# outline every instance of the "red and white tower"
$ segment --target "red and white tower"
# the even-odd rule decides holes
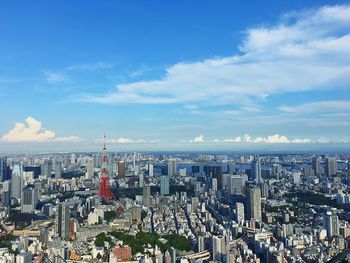
[[[104,142],[103,154],[102,161],[102,166],[101,173],[100,184],[98,193],[100,197],[104,199],[107,203],[112,199],[114,199],[114,197],[110,189],[109,183],[109,179],[107,169],[107,156],[106,143]],[[105,140],[105,135],[104,138]]]

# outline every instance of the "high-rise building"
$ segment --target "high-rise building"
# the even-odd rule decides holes
[[[217,178],[212,178],[211,183],[211,187],[213,191],[217,191],[218,187],[217,189]]]
[[[144,206],[149,207],[151,204],[151,190],[150,186],[144,186],[143,189],[143,205],[146,205]]]
[[[260,157],[257,156],[253,162],[252,163],[251,169],[252,179],[254,179],[255,183],[263,183],[261,167],[261,164]]]
[[[18,164],[17,164],[15,165],[14,165],[12,173],[11,186],[11,197],[13,198],[20,199],[21,197],[21,192],[23,184],[23,169],[22,165]]]
[[[139,186],[141,189],[144,185],[144,175],[145,174],[141,173],[139,175]]]
[[[237,223],[241,224],[244,220],[245,219],[244,208],[244,204],[239,202],[238,201],[235,205],[235,213],[236,217],[235,218]]]
[[[176,160],[169,160],[168,165],[168,175],[170,178],[174,176],[175,176],[176,172]]]
[[[312,158],[312,169],[314,170],[314,174],[316,175],[320,175],[321,173],[321,158],[317,156],[316,156]]]
[[[90,157],[87,162],[87,177],[89,178],[93,178],[94,176],[94,161],[93,157]]]
[[[49,159],[46,160],[45,159],[41,169],[41,175],[45,177],[46,178],[51,178],[52,164],[51,160],[47,160]]]
[[[168,176],[161,176],[160,179],[161,179],[160,182],[160,189],[161,195],[169,195],[169,185],[170,177]]]
[[[69,235],[69,225],[70,217],[69,208],[69,204],[64,202],[59,204],[58,204],[56,212],[56,233],[63,239],[68,239]]]
[[[247,200],[248,210],[247,208],[249,219],[254,219],[260,221],[261,221],[262,217],[261,202],[261,191],[259,187],[255,186],[250,186],[248,189]]]
[[[339,234],[339,223],[338,216],[329,211],[324,215],[324,227],[327,231],[327,235],[329,239],[330,238],[334,236],[338,236]]]
[[[212,256],[214,261],[220,262],[224,262],[224,256],[226,253],[226,246],[225,237],[223,236],[212,236]]]
[[[61,161],[56,160],[55,163],[55,179],[60,179],[62,176],[62,165]]]
[[[148,166],[148,175],[149,177],[153,177],[154,173],[153,175],[153,164],[149,163]]]
[[[326,172],[327,176],[332,176],[337,174],[337,169],[336,164],[337,166],[337,161],[335,157],[327,157],[326,160]]]
[[[1,158],[0,159],[0,182],[2,182],[6,179],[7,175],[6,177],[7,169],[7,158],[5,157]]]
[[[36,187],[32,185],[28,185],[24,187],[22,191],[21,204],[21,212],[24,213],[34,213],[35,211],[36,206],[38,202],[38,198],[39,192],[37,188],[34,188]]]
[[[126,161],[122,160],[118,162],[118,178],[125,178],[125,173],[126,167],[125,162]]]
[[[243,187],[243,180],[242,176],[238,175],[231,175],[229,178],[229,193],[233,195],[239,195],[243,193],[242,189]]]
[[[197,240],[197,252],[201,252],[205,250],[205,236],[203,235],[198,235]]]
[[[23,252],[21,253],[16,255],[16,263],[31,263],[32,261],[32,253],[30,252]]]

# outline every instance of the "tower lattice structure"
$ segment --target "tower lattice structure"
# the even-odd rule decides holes
[[[111,191],[109,184],[109,178],[107,170],[107,154],[106,143],[104,142],[103,152],[102,163],[101,176],[100,180],[100,184],[98,193],[100,197],[104,199],[107,203],[112,199],[114,199],[114,197]]]

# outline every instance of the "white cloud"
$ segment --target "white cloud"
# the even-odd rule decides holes
[[[103,69],[110,69],[114,67],[114,65],[109,63],[103,62],[96,62],[96,63],[78,64],[69,66],[65,69],[70,70],[74,70],[89,71],[93,71]]]
[[[24,124],[20,122],[15,124],[15,127],[2,137],[2,141],[7,142],[71,142],[80,141],[80,138],[78,136],[58,137],[56,136],[55,132],[44,128],[41,122],[37,120],[32,117],[27,117]]]
[[[341,5],[337,6],[327,6],[310,10],[285,14],[279,23],[273,26],[263,26],[246,29],[244,40],[239,48],[242,54],[225,57],[217,57],[195,62],[184,62],[176,64],[166,69],[166,73],[163,78],[151,81],[142,81],[118,85],[116,91],[107,94],[82,96],[78,100],[87,102],[113,104],[124,103],[146,103],[150,104],[181,103],[187,104],[212,103],[230,104],[234,102],[241,105],[250,105],[252,100],[261,100],[271,95],[289,92],[297,92],[332,89],[346,89],[350,80],[350,30],[350,5]],[[258,108],[249,108],[253,111],[258,111]]]
[[[222,141],[227,142],[242,142],[242,138],[239,136],[237,136],[237,137],[225,139]]]
[[[234,143],[265,143],[269,144],[280,143],[310,143],[311,141],[310,139],[306,138],[296,138],[291,140],[286,136],[276,134],[265,137],[261,137],[261,136],[254,138],[248,134],[243,135],[242,137],[238,136],[233,138],[228,138],[223,140],[223,142]]]
[[[205,135],[201,134],[197,136],[192,140],[189,141],[192,143],[200,143],[204,142],[204,136]]]
[[[60,83],[65,82],[68,80],[68,77],[65,75],[61,73],[49,71],[44,71],[45,77],[46,77],[46,81],[51,84],[56,84]]]
[[[299,113],[303,114],[310,113],[320,113],[324,112],[328,113],[339,112],[349,112],[350,110],[350,101],[336,100],[334,101],[319,101],[302,104],[298,105],[290,106],[283,106],[279,107],[279,110],[289,113]]]

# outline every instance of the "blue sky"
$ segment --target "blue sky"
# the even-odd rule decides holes
[[[97,150],[105,131],[111,149],[119,150],[191,150],[244,149],[280,147],[287,148],[309,148],[323,146],[349,147],[350,136],[350,1],[191,1],[102,1],[34,1],[2,1],[0,5],[0,148],[4,151],[83,150]]]

